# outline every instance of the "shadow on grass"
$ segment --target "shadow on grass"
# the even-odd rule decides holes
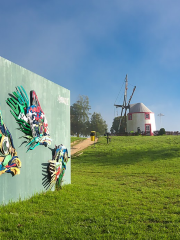
[[[170,149],[166,149],[161,148],[148,150],[146,149],[141,149],[122,151],[116,151],[112,148],[100,151],[95,149],[94,151],[90,151],[88,150],[84,151],[84,154],[77,158],[73,160],[73,164],[90,164],[102,166],[113,165],[121,165],[134,164],[138,162],[144,161],[153,161],[164,160],[164,161],[180,157],[180,148],[178,147],[174,147]]]

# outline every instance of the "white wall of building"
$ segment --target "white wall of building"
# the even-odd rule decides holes
[[[155,117],[153,112],[147,114],[150,114],[150,119],[145,119],[145,113],[143,112],[141,113],[132,113],[132,120],[127,120],[127,132],[131,132],[132,131],[137,132],[137,128],[139,127],[141,131],[145,131],[145,124],[151,124],[151,132],[155,131],[156,130]]]
[[[150,113],[150,119],[151,125],[151,129],[152,133],[154,131],[156,131],[156,126],[154,113]]]

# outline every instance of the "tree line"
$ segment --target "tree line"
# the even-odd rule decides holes
[[[112,126],[110,130],[111,134],[125,133],[126,125],[125,116],[117,116],[119,117],[115,117],[113,121]],[[120,120],[121,118],[121,125],[119,128]],[[126,115],[126,119],[127,121],[127,117]]]
[[[89,104],[89,99],[87,96],[81,95],[80,95],[75,103],[71,105],[70,109],[71,125],[71,135],[75,135],[78,136],[80,135],[85,136],[89,136],[91,131],[97,131],[95,132],[99,135],[103,135],[105,133],[105,129],[107,129],[107,125],[105,119],[104,121],[100,113],[93,112],[95,113],[91,114],[90,111],[91,107]]]

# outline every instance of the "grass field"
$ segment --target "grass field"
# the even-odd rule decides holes
[[[72,184],[65,186],[60,190],[53,192],[47,192],[40,195],[37,195],[26,201],[17,203],[12,203],[6,206],[0,207],[0,239],[107,239],[176,239],[180,240],[180,191],[179,187],[180,179],[180,139],[178,136],[138,137],[133,136],[131,137],[112,137],[111,143],[107,144],[105,138],[100,138],[95,148],[92,146],[85,150],[83,150],[83,154],[78,157],[72,159]]]
[[[87,138],[79,137],[71,137],[71,143],[75,142],[76,144],[86,139]]]

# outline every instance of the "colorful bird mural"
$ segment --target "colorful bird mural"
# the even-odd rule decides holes
[[[2,114],[1,110],[0,112],[0,175],[2,175],[4,173],[10,173],[14,176],[15,175],[20,174],[21,161],[20,160],[17,155],[17,153],[13,143],[13,139],[11,134],[7,127],[6,126],[3,121]]]
[[[68,161],[68,151],[66,147],[61,144],[62,145],[56,146],[55,147],[55,153],[52,160],[49,161],[49,166],[48,170],[50,174],[51,178],[50,185],[50,190],[56,183],[58,187],[59,186],[60,186],[66,169],[66,165]]]
[[[25,90],[22,86],[18,86],[15,91],[11,94],[10,93],[11,98],[7,98],[6,103],[10,106],[11,110],[10,111],[11,113],[14,117],[19,126],[19,130],[23,132],[26,135],[22,137],[27,140],[28,144],[26,146],[28,147],[27,151],[32,150],[38,145],[42,145],[46,146],[51,144],[52,140],[49,134],[48,125],[46,117],[42,109],[35,91],[30,91],[30,105],[29,103],[29,99],[27,94]]]

